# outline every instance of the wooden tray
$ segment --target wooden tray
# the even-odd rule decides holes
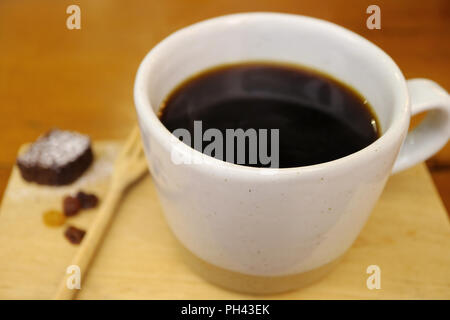
[[[418,299],[428,298],[450,299],[450,228],[447,215],[424,164],[391,177],[383,194],[367,224],[355,243],[335,270],[320,282],[294,292],[262,297],[278,299]],[[151,178],[147,175],[129,194],[118,210],[116,218],[97,255],[78,295],[78,299],[247,299],[256,297],[228,291],[210,284],[191,271],[183,262],[176,242],[164,220]],[[0,299],[46,299],[52,297],[56,288],[77,248],[66,241],[63,235],[64,227],[50,228],[42,223],[42,213],[49,209],[60,209],[63,196],[81,189],[95,192],[102,198],[106,192],[114,158],[119,147],[118,142],[99,142],[94,145],[96,162],[87,173],[70,187],[45,187],[27,183],[21,178],[18,169],[14,167],[0,210]],[[374,263],[381,268],[381,289],[369,290],[366,286],[366,268]],[[97,213],[91,209],[69,219],[68,223],[87,229],[92,218]]]

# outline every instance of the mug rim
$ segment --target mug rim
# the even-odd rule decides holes
[[[396,88],[390,87],[391,91],[398,97],[396,105],[391,106],[396,109],[391,117],[391,122],[386,131],[382,132],[381,136],[369,145],[353,153],[337,159],[312,165],[284,168],[263,168],[247,166],[224,161],[205,154],[181,142],[179,151],[187,154],[188,152],[207,159],[204,163],[207,167],[213,166],[217,168],[222,168],[238,174],[246,173],[250,174],[255,173],[260,176],[269,170],[276,170],[276,174],[285,174],[314,172],[348,166],[354,160],[369,160],[368,155],[396,142],[399,137],[406,134],[410,119],[410,104],[406,81],[400,69],[390,56],[377,46],[365,38],[350,30],[328,21],[308,16],[293,14],[273,12],[245,12],[218,16],[189,25],[174,32],[155,45],[146,55],[140,64],[134,81],[134,96],[135,106],[138,116],[139,124],[151,130],[151,134],[160,141],[164,148],[171,144],[163,141],[169,142],[171,138],[175,137],[163,124],[152,107],[147,91],[147,81],[151,73],[148,66],[152,61],[154,56],[160,53],[168,43],[175,41],[186,33],[195,32],[199,29],[208,28],[217,23],[234,23],[243,18],[259,18],[298,19],[299,23],[309,23],[313,25],[330,28],[330,30],[351,38],[367,48],[374,51],[393,69],[391,74],[397,84]],[[191,167],[205,167],[197,165],[191,165]]]

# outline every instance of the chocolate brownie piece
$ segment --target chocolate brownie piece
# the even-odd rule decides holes
[[[93,155],[91,147],[91,142],[89,137],[75,132],[53,129],[41,137],[29,147],[27,151],[19,156],[17,160],[17,164],[20,170],[22,176],[25,180],[47,185],[63,185],[70,184],[83,174],[93,161]]]

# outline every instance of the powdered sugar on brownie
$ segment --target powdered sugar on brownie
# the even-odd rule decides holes
[[[89,148],[90,148],[90,137],[74,132],[55,129],[42,136],[34,143],[30,147],[25,153],[18,157],[18,161],[25,166],[38,166],[45,168],[61,167],[75,160]]]

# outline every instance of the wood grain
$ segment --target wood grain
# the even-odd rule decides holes
[[[0,111],[0,197],[3,192],[19,146],[24,142],[34,140],[38,135],[54,126],[81,131],[90,135],[95,139],[124,138],[136,119],[133,106],[132,89],[135,73],[142,58],[158,42],[175,30],[201,20],[223,14],[247,11],[277,11],[309,15],[335,22],[360,34],[378,45],[395,59],[407,78],[426,77],[433,79],[449,91],[450,81],[448,74],[450,68],[450,0],[411,0],[377,1],[382,13],[382,30],[370,30],[366,28],[366,8],[374,2],[370,0],[351,0],[341,1],[321,0],[262,0],[255,2],[236,0],[217,0],[123,1],[117,0],[75,1],[80,7],[82,16],[82,30],[67,30],[65,23],[67,17],[66,8],[74,1],[30,0],[1,0],[0,5]],[[433,174],[444,201],[450,209],[450,178],[440,170],[438,174]],[[450,147],[448,146],[435,157],[440,163],[439,167],[450,167]]]
[[[446,213],[425,166],[422,164],[391,177],[373,213],[356,241],[335,269],[321,281],[303,289],[283,294],[264,296],[264,298],[287,299],[450,299],[450,227]],[[94,260],[77,297],[81,299],[247,299],[262,297],[231,292],[208,283],[187,267],[182,258],[178,243],[166,225],[151,179],[149,175],[133,188],[119,207],[114,222],[105,237],[103,244]],[[109,182],[106,168],[110,167],[118,149],[118,143],[95,143],[94,150],[98,165],[90,169],[83,178],[71,186],[55,188],[30,184],[21,179],[18,170],[14,168],[0,212],[0,242],[9,244],[0,248],[0,299],[44,299],[52,297],[77,249],[63,237],[64,227],[49,228],[41,221],[44,210],[60,208],[63,195],[82,189],[99,194],[100,201],[104,200]],[[67,223],[89,231],[92,222],[98,213],[95,209],[82,212],[76,216],[68,219]],[[367,267],[374,264],[381,268],[381,290],[370,290],[366,287]]]

